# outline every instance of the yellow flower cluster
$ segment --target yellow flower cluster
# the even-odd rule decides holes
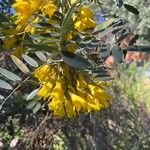
[[[53,0],[16,0],[16,1],[13,5],[13,6],[17,13],[18,17],[18,18],[16,22],[16,24],[20,26],[21,27],[27,24],[28,22],[35,13],[40,11],[45,15],[49,15],[50,18],[56,10],[57,12],[57,8],[54,3]]]
[[[50,100],[48,105],[50,110],[52,110],[56,116],[62,117],[66,116],[70,118],[76,115],[80,112],[90,112],[96,110],[100,110],[100,109],[108,107],[109,103],[108,101],[111,99],[111,96],[103,89],[99,87],[101,86],[94,83],[88,83],[80,72],[75,71],[65,64],[62,64],[58,66],[54,66],[44,65],[40,67],[34,72],[34,76],[38,79],[42,86],[38,93],[38,96],[40,96],[46,99]],[[58,67],[60,71],[60,72],[57,71]]]
[[[75,21],[74,26],[76,30],[77,28],[77,30],[82,32],[83,31],[88,28],[94,28],[96,26],[96,22],[93,20],[94,16],[93,12],[92,11],[89,7],[85,6],[82,6],[79,11],[79,13],[74,16],[73,19]]]

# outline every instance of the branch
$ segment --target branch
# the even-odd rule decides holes
[[[0,110],[1,110],[3,106],[6,102],[13,94],[15,91],[19,89],[22,85],[23,84],[30,78],[30,76],[28,77],[24,80],[23,80],[21,84],[20,84],[7,96],[4,100],[0,106]]]

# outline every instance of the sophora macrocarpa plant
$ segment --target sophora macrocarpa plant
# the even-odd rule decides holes
[[[120,47],[121,40],[131,33],[127,27],[127,21],[122,20],[121,17],[117,16],[106,19],[107,20],[99,25],[95,18],[94,11],[90,7],[96,4],[98,9],[100,4],[98,1],[77,1],[70,0],[66,1],[60,0],[17,0],[12,4],[13,12],[6,16],[6,12],[1,12],[1,16],[3,16],[1,23],[1,32],[2,50],[9,50],[12,59],[19,69],[28,76],[24,81],[17,75],[3,68],[0,68],[1,78],[6,77],[14,82],[18,82],[19,85],[25,82],[27,82],[30,77],[35,77],[30,79],[39,86],[27,96],[27,100],[31,100],[29,107],[34,109],[34,112],[38,111],[42,106],[40,102],[42,99],[47,105],[49,110],[53,112],[57,116],[62,117],[66,116],[70,118],[82,112],[86,112],[97,111],[108,107],[111,96],[107,90],[108,84],[107,80],[111,79],[111,77],[107,67],[103,64],[103,58],[107,57],[112,53],[120,63],[123,57],[123,52]],[[9,90],[14,90],[10,84],[2,79],[0,79],[0,87]],[[139,12],[134,7],[125,4],[124,7],[137,15]],[[0,98],[4,100],[1,105],[1,109],[10,96],[4,98],[1,94]]]

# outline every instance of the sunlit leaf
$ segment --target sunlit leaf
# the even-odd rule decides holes
[[[26,100],[30,100],[34,98],[37,94],[39,90],[40,89],[36,89],[34,90],[27,96]]]
[[[64,19],[62,23],[61,34],[63,37],[64,35],[68,29],[68,28],[72,21],[71,20],[72,15],[76,9],[76,4],[73,4],[69,10],[68,11],[65,18]]]
[[[21,81],[21,78],[15,74],[5,69],[1,68],[0,69],[0,73],[7,78],[13,81]]]
[[[96,26],[94,30],[93,34],[97,34],[98,33],[102,30],[103,30],[113,23],[115,20],[115,18],[111,18],[109,19],[103,23]]]
[[[11,55],[11,57],[13,61],[16,65],[22,72],[28,74],[26,73],[30,73],[30,70],[28,68],[20,59],[13,55]]]
[[[28,103],[26,107],[28,109],[33,109],[33,108],[37,103],[37,101],[32,101]]]
[[[13,88],[10,84],[5,81],[0,79],[0,88],[7,89],[8,90],[12,90]]]
[[[23,54],[22,56],[25,61],[31,66],[34,67],[38,67],[38,63],[32,58],[27,55]]]
[[[48,46],[48,45],[44,43],[45,44],[41,43],[37,44],[31,43],[26,44],[28,43],[24,44],[25,45],[31,48],[35,51],[46,51],[50,52],[58,49],[57,45],[52,46]]]
[[[33,108],[33,112],[34,114],[38,112],[41,108],[41,103],[37,103],[35,107]]]
[[[108,81],[114,79],[110,76],[106,76],[108,77],[97,77],[96,76],[95,81]]]
[[[41,61],[46,62],[47,59],[45,55],[40,51],[34,53],[36,54],[36,55]]]
[[[1,94],[0,96],[0,100],[3,100],[4,98]]]

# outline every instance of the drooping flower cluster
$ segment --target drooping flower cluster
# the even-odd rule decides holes
[[[102,88],[99,86],[103,84],[104,83],[100,83],[99,85],[92,82],[91,83],[87,81],[86,81],[85,77],[79,72],[77,72],[65,64],[62,64],[58,66],[56,65],[52,66],[48,65],[44,65],[39,68],[34,72],[34,76],[38,79],[42,86],[38,93],[38,96],[40,96],[49,101],[48,105],[50,110],[54,111],[54,115],[62,117],[66,116],[71,117],[76,115],[80,112],[89,112],[99,110],[108,107],[111,96]]]
[[[66,116],[70,118],[76,115],[80,112],[89,112],[102,109],[108,107],[111,96],[102,88],[100,87],[103,83],[98,84],[94,83],[91,79],[87,80],[81,72],[81,71],[75,69],[62,62],[60,63],[56,63],[52,65],[45,64],[35,70],[34,75],[38,80],[41,86],[39,90],[37,95],[48,101],[48,105],[49,109],[53,111],[54,115],[62,117]],[[75,11],[70,17],[71,26],[63,31],[58,29],[50,29],[46,27],[38,29],[32,24],[38,24],[43,16],[45,17],[44,22],[46,19],[46,25],[57,25],[63,28],[65,23],[69,21],[63,20],[67,18],[65,9],[60,9],[53,0],[16,0],[16,2],[13,6],[16,11],[17,17],[16,24],[18,28],[16,29],[33,34],[38,34],[55,32],[53,33],[58,32],[58,35],[63,35],[63,38],[55,37],[54,36],[54,41],[58,41],[55,39],[60,39],[59,43],[55,44],[61,49],[62,48],[67,51],[74,52],[78,47],[79,42],[70,42],[74,37],[80,34],[80,32],[85,32],[82,34],[86,34],[85,30],[89,28],[93,28],[96,26],[96,22],[94,20],[94,15],[92,11],[89,7],[85,6],[77,6]],[[62,11],[59,13],[63,16],[61,21],[55,20],[53,14],[60,10]],[[24,47],[16,46],[16,50],[14,54],[20,56],[21,52],[24,51]],[[51,42],[52,37],[48,36],[50,44],[53,40]],[[42,42],[42,40],[33,41],[38,43]],[[58,53],[57,49],[51,53]],[[42,16],[35,14],[42,14]],[[46,44],[49,46],[49,43]],[[9,44],[12,45],[12,43]]]
[[[56,5],[54,4],[53,0],[16,0],[16,2],[13,6],[17,13],[18,17],[16,24],[20,26],[18,27],[21,27],[27,24],[28,22],[34,14],[40,11],[45,15],[49,15],[50,18],[57,9],[58,9]]]

